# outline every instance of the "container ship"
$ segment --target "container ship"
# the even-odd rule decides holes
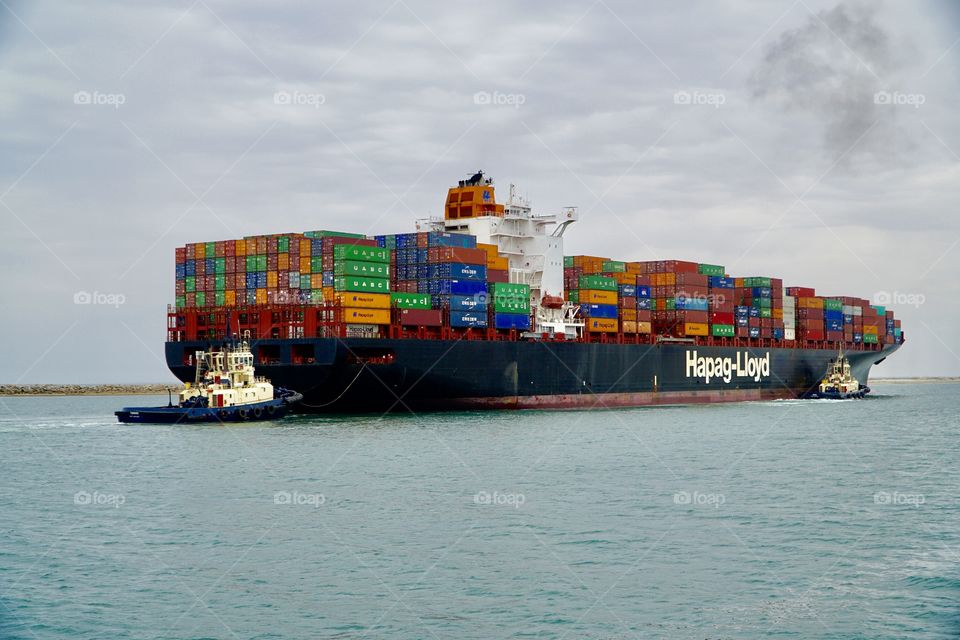
[[[241,239],[187,244],[176,249],[175,304],[168,307],[166,359],[171,372],[184,382],[193,379],[196,353],[235,338],[249,340],[259,370],[276,384],[304,394],[301,410],[340,413],[432,410],[613,407],[801,398],[813,392],[839,349],[845,353],[854,376],[865,385],[872,366],[880,363],[904,342],[901,324],[892,311],[855,296],[821,295],[811,287],[784,285],[782,279],[766,276],[733,276],[721,265],[681,260],[635,261],[564,253],[564,234],[579,220],[576,208],[537,215],[511,184],[507,201],[498,204],[493,182],[479,172],[449,188],[442,215],[415,221],[414,232],[375,236],[327,230],[245,237]]]

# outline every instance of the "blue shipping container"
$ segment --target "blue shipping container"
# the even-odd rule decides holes
[[[257,289],[257,277],[256,273],[246,273],[246,289]]]
[[[175,269],[176,275],[176,279],[180,280],[185,278],[186,274],[186,264],[182,263],[177,263]]]
[[[824,312],[824,320],[837,320],[842,322],[843,318],[843,314],[842,311],[826,310]]]
[[[474,235],[436,232],[430,232],[428,235],[428,247],[447,247],[476,248],[476,238]]]
[[[496,313],[494,316],[495,324],[495,328],[500,329],[530,330],[530,316],[525,314],[518,314]]]
[[[758,318],[760,317],[760,309],[752,306],[748,308],[749,310],[749,317]]]
[[[432,306],[435,308],[448,308],[452,311],[486,311],[487,307],[487,297],[485,293],[481,293],[474,295],[436,295],[432,297]]]
[[[484,281],[445,279],[438,280],[430,280],[430,294],[448,294],[471,295],[487,291],[487,283]]]
[[[637,297],[637,310],[653,310],[653,300],[649,298]]]
[[[619,297],[636,297],[637,287],[633,285],[620,285],[619,290]]]
[[[641,298],[650,298],[650,287],[645,285],[641,286],[639,284],[636,288],[636,297]]]
[[[618,315],[618,309],[617,305],[587,304],[581,304],[581,316],[606,319],[617,319]]]
[[[782,328],[775,327],[772,331],[773,338],[781,341],[784,337],[784,329]]]
[[[751,307],[745,306],[735,306],[735,314],[739,317],[750,317],[750,311]]]
[[[708,311],[708,302],[706,299],[696,298],[688,298],[680,296],[675,299],[675,308],[678,310]]]
[[[195,260],[188,260],[185,264],[185,275],[190,276],[196,276],[195,265]]]
[[[759,338],[760,334],[760,328],[758,327],[750,327],[749,330],[749,337],[752,338]]]
[[[768,287],[752,287],[751,290],[751,295],[755,298],[759,297],[763,298],[767,298],[771,297],[771,289]]]
[[[461,328],[474,327],[482,328],[487,326],[487,318],[485,313],[451,311],[450,316],[450,323],[451,327]]]
[[[735,288],[735,279],[719,276],[710,276],[709,281],[709,287],[714,288],[719,288],[730,289]]]
[[[472,280],[481,280],[486,281],[487,277],[486,265],[475,265],[459,263],[442,263],[429,265],[430,271],[429,277],[436,278],[446,278]]]
[[[256,282],[257,288],[267,288],[267,276],[266,272],[256,272]]]

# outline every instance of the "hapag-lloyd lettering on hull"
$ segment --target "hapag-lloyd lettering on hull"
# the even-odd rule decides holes
[[[758,382],[763,378],[770,376],[770,353],[768,352],[762,357],[753,357],[747,352],[737,352],[735,357],[698,357],[698,351],[686,351],[686,378],[701,378],[708,384],[712,378],[720,378],[726,383],[730,383],[733,377],[748,377]]]

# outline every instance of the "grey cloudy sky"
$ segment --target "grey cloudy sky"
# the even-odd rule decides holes
[[[960,11],[948,0],[903,3],[733,0],[676,3],[624,1],[441,2],[421,0],[333,3],[223,1],[4,2],[0,4],[0,217],[4,343],[0,382],[168,381],[162,358],[166,304],[173,301],[173,249],[187,242],[328,227],[379,233],[412,231],[415,218],[439,214],[447,186],[480,167],[496,179],[502,197],[513,180],[542,212],[578,204],[582,220],[567,232],[567,251],[633,259],[679,258],[724,264],[734,275],[773,275],[828,295],[895,296],[908,343],[874,375],[960,375],[960,225],[957,220],[960,138],[957,117]],[[78,291],[123,294],[123,306],[73,304]]]

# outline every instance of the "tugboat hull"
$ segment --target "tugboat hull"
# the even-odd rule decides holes
[[[303,399],[302,394],[296,393],[285,397],[257,403],[226,407],[181,407],[177,406],[159,407],[127,407],[115,413],[120,423],[129,423],[170,424],[259,421],[283,418],[293,405]]]

